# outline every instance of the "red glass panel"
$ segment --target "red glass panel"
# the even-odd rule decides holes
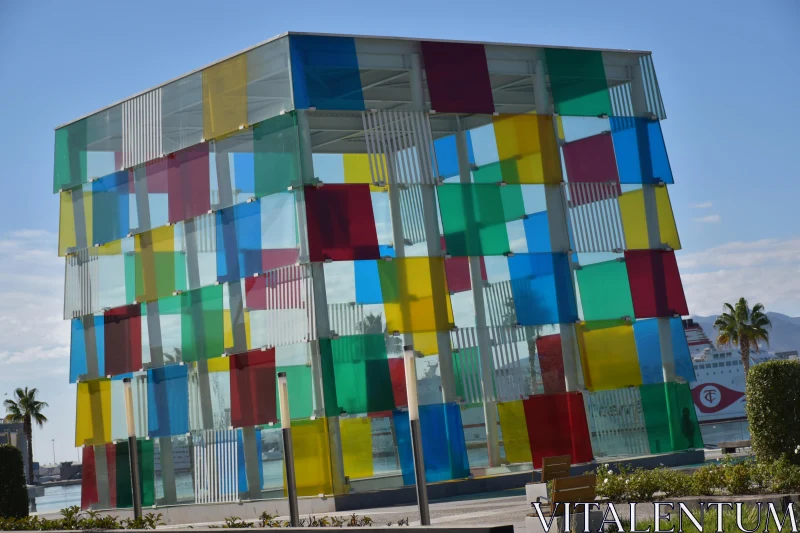
[[[262,250],[262,266],[265,271],[285,266],[296,264],[299,257],[299,249],[295,248],[289,248],[285,249],[266,249]]]
[[[303,298],[302,291],[307,279],[308,272],[306,266],[293,265],[270,271],[255,277],[245,278],[245,292],[247,309],[264,310],[287,309],[300,309],[305,307],[307,301]]]
[[[231,411],[232,427],[242,427],[277,422],[276,403],[276,384],[275,349],[271,348],[266,350],[256,350],[242,354],[231,356],[230,367],[230,379]]]
[[[491,114],[495,111],[484,45],[478,44],[454,43],[421,41],[424,64],[432,109],[438,112],[473,113]]]
[[[471,278],[469,268],[469,257],[450,257],[445,259],[445,269],[449,292],[454,294],[471,290]],[[487,276],[485,263],[483,255],[480,259],[481,277],[483,281],[487,281]],[[446,252],[446,247],[445,238],[441,236],[440,241],[443,252]]]
[[[541,468],[543,457],[570,455],[573,464],[591,461],[593,457],[590,438],[583,400],[580,392],[537,395],[531,396],[523,402],[534,468]]]
[[[569,182],[619,182],[617,167],[611,134],[600,134],[567,143],[563,145],[564,162]],[[579,204],[589,200],[579,199],[573,201]]]
[[[395,403],[398,408],[407,406],[407,391],[405,381],[405,373],[404,358],[390,358],[388,361]]]
[[[537,338],[536,342],[536,346],[545,394],[566,392],[565,385],[565,377],[563,364],[561,338],[559,334],[555,334]]]
[[[369,184],[328,184],[322,187],[306,186],[305,191],[305,199],[308,224],[308,237],[310,261],[319,262],[327,260],[342,261],[376,259],[380,257],[377,235],[370,193]]]
[[[141,321],[141,307],[138,303],[109,310],[104,313],[104,332],[105,370],[106,374],[112,376],[142,370],[142,344]]]
[[[82,471],[81,494],[81,509],[87,509],[93,504],[98,503],[98,496],[94,450],[92,446],[85,446],[82,451]]]
[[[115,444],[107,444],[105,447],[106,461],[108,476],[109,503],[111,508],[115,508],[117,504],[116,477],[116,457]]]
[[[625,258],[635,315],[637,319],[657,317],[671,317],[675,315],[688,315],[689,313],[675,256],[674,251],[647,250],[625,251]]]
[[[210,179],[208,145],[203,143],[171,154],[167,157],[168,167],[168,189],[169,221],[173,223],[204,214],[210,210]]]

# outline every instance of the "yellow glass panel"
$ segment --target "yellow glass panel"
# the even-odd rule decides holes
[[[565,136],[562,117],[558,114],[556,124],[557,122],[557,131],[558,139],[562,141],[566,140],[565,139]]]
[[[372,184],[372,176],[370,168],[369,154],[343,154],[344,170],[344,179],[345,183],[369,183],[371,192],[388,192],[388,185],[381,187]],[[373,165],[382,165],[385,170],[385,156],[380,154],[373,159]],[[381,175],[386,175],[384,171]]]
[[[414,350],[421,353],[426,356],[438,354],[438,349],[437,332],[426,332],[424,333],[413,333],[413,342]]]
[[[146,251],[159,252],[175,252],[174,234],[175,226],[165,226],[160,228],[155,229],[139,234],[135,235],[135,251],[140,254],[144,248]]]
[[[232,329],[231,310],[224,310],[224,348],[234,348],[234,342]],[[251,345],[250,310],[244,310],[245,331],[247,348],[250,349]]]
[[[681,246],[670,200],[667,186],[656,187],[656,200],[658,212],[659,227],[661,242],[669,246],[675,250],[681,249]]]
[[[497,116],[493,118],[496,142],[500,161],[516,159],[517,165],[517,183],[531,183],[535,184],[552,183],[561,183],[562,177],[558,148],[552,117],[545,115],[526,114],[524,115],[513,115]],[[509,175],[504,172],[504,179]]]
[[[619,201],[622,221],[626,244],[627,249],[649,249],[648,230],[646,220],[643,191],[640,189],[623,193],[619,197]]]
[[[497,404],[506,459],[511,463],[519,463],[532,462],[532,458],[529,438],[523,404],[521,400],[516,401],[502,402]]]
[[[242,126],[247,126],[247,59],[245,53],[205,69],[202,74],[203,112],[203,130],[205,139],[209,140],[237,130]]]
[[[98,255],[109,256],[122,254],[122,240],[118,240],[107,243],[97,247],[97,251]]]
[[[64,191],[60,193],[59,247],[59,256],[65,256],[68,249],[76,246],[74,219],[74,215],[72,205],[72,191]]]
[[[371,420],[367,417],[361,418],[341,418],[339,422],[345,475],[352,479],[368,478],[374,475],[373,465]]]
[[[225,372],[230,370],[230,357],[216,357],[207,360],[208,372]]]
[[[321,494],[332,494],[333,492],[330,463],[330,455],[327,424],[327,418],[320,418],[313,420],[293,421],[291,428],[294,451],[297,491],[299,496],[315,496]],[[284,495],[287,495],[286,489],[285,472],[284,468]]]
[[[632,325],[628,325],[599,329],[589,329],[582,323],[576,328],[577,332],[585,384],[587,389],[592,391],[614,389],[642,385],[642,380]]]
[[[393,332],[411,333],[437,331],[448,331],[454,327],[453,313],[447,287],[443,258],[413,257],[378,262],[388,331]]]
[[[75,445],[77,447],[92,445],[99,445],[111,442],[111,381],[106,379],[101,379],[78,383],[77,388]]]

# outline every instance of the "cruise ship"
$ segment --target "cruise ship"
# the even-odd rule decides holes
[[[716,440],[737,440],[750,438],[746,429],[745,398],[745,382],[740,350],[733,347],[717,348],[707,336],[700,325],[691,319],[683,320],[684,330],[692,359],[696,380],[690,383],[697,414],[707,444]],[[798,351],[774,352],[750,350],[750,366],[774,359],[798,359]]]

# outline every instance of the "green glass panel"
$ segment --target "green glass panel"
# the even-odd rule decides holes
[[[57,192],[61,189],[68,189],[85,182],[87,178],[87,121],[84,119],[59,129],[55,133],[55,155],[53,192]]]
[[[219,357],[224,351],[223,294],[223,285],[215,285],[186,292],[180,294],[181,304],[182,361],[186,362]]]
[[[128,451],[129,447],[127,441],[123,441],[115,444],[116,481],[116,508],[129,508],[133,506],[131,486],[131,475]]]
[[[256,124],[253,128],[254,169],[255,191],[256,197],[260,197],[286,191],[289,186],[301,184],[300,175],[299,140],[295,113],[287,113]]]
[[[142,499],[142,506],[151,506],[155,504],[155,479],[154,456],[154,441],[150,440],[140,439],[137,442],[137,450],[139,462],[140,480],[140,492]],[[127,441],[122,441],[115,445],[116,483],[116,508],[129,508],[133,506],[131,483],[130,461],[128,452],[129,446]]]
[[[633,318],[634,313],[626,266],[624,262],[610,261],[584,266],[577,272],[577,276],[583,313],[585,321],[608,320],[617,319],[627,316]]]
[[[484,164],[473,170],[472,174],[474,183],[497,183],[503,180],[503,171],[501,166],[501,162],[494,162],[492,163]]]
[[[524,213],[524,206],[520,187],[513,185],[500,186],[493,184],[444,184],[437,188],[443,228],[448,253],[453,256],[501,255],[510,251],[506,222],[521,218]]]
[[[640,394],[650,448],[650,453],[662,453],[703,447],[703,443],[690,390],[688,384],[682,383],[669,382],[640,386]]]
[[[384,337],[380,335],[361,335],[341,337],[330,341],[330,351],[321,348],[321,355],[330,357],[330,363],[323,363],[323,375],[329,376],[325,384],[326,416],[334,416],[341,413],[356,414],[394,410],[395,406],[393,390]],[[330,404],[329,395],[331,374],[335,379],[335,410]],[[333,373],[329,372],[332,365]]]
[[[311,417],[314,411],[311,367],[306,365],[296,365],[294,366],[276,366],[276,373],[284,372],[286,373],[289,396],[290,414],[292,419],[306,419]],[[276,405],[280,405],[277,388],[276,390]],[[278,417],[280,420],[280,409],[278,409]]]
[[[136,253],[138,254],[126,256],[126,296],[132,301],[144,302],[169,297],[176,291],[186,291],[186,255],[181,252],[151,252],[147,254]],[[152,257],[153,267],[143,268],[143,262]]]
[[[555,49],[545,49],[545,53],[552,94],[555,106],[555,111],[561,115],[588,116],[611,115],[612,111],[603,61],[602,52],[589,50]]]

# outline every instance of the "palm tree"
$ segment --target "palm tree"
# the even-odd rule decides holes
[[[47,402],[38,401],[36,397],[38,393],[38,388],[26,389],[17,388],[14,394],[17,400],[6,399],[4,403],[7,413],[6,419],[12,422],[22,422],[28,445],[28,455],[27,459],[28,463],[28,484],[32,484],[33,480],[33,451],[32,428],[32,421],[35,421],[40,428],[49,420],[42,414],[42,410],[48,406]]]
[[[758,302],[751,310],[745,298],[740,298],[733,307],[729,302],[724,304],[724,312],[714,321],[714,326],[717,331],[717,340],[718,344],[739,346],[745,375],[748,373],[750,364],[750,349],[753,345],[758,352],[760,340],[769,345],[769,336],[768,329],[771,329],[771,321],[764,312],[764,306]]]

